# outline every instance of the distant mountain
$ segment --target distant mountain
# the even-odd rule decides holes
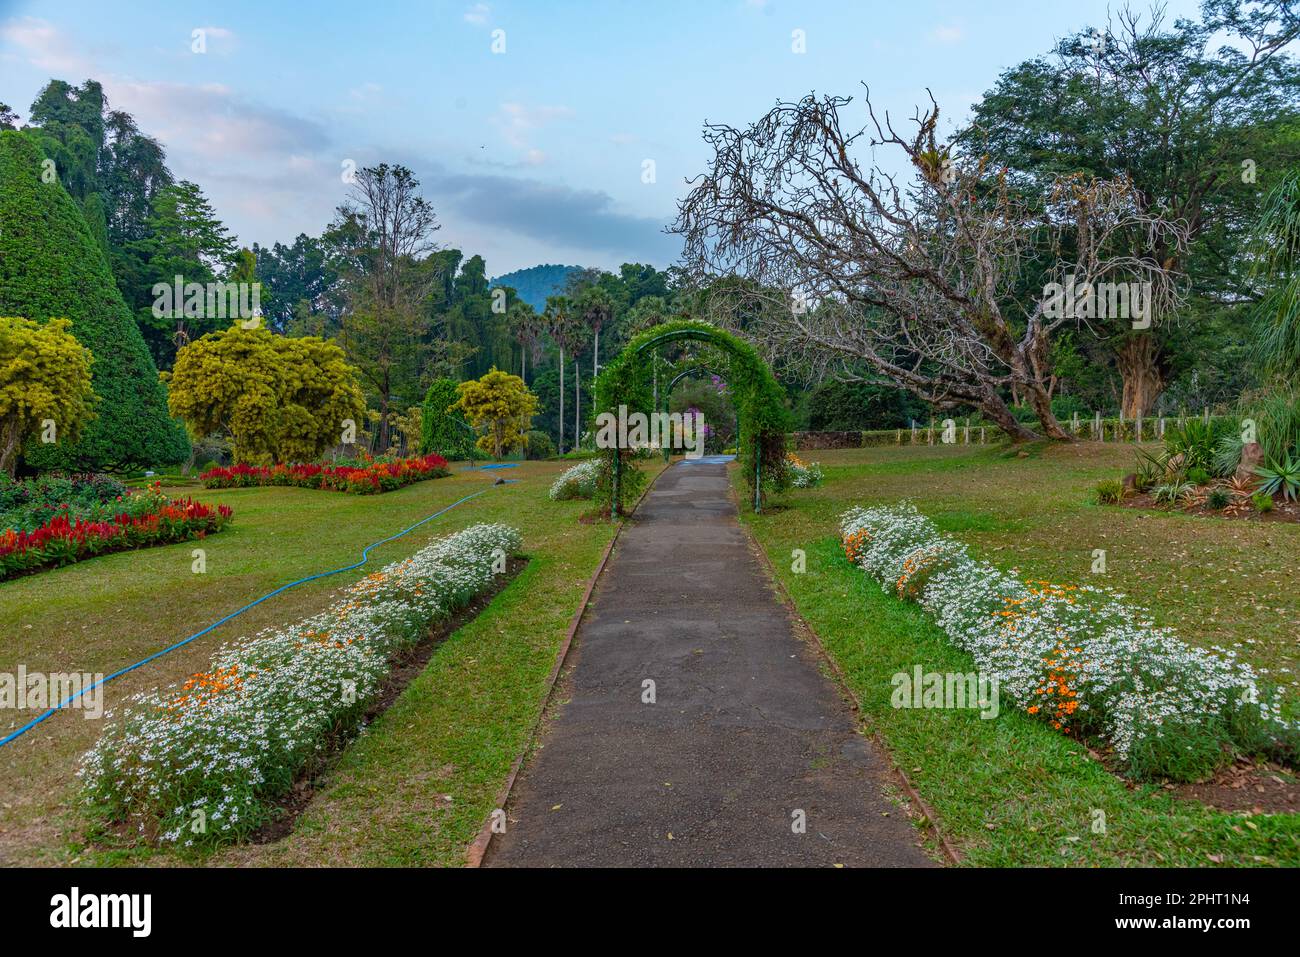
[[[575,266],[545,264],[514,271],[492,279],[489,284],[490,287],[506,286],[513,287],[519,297],[539,311],[544,310],[546,297],[563,293],[569,275],[582,267]]]

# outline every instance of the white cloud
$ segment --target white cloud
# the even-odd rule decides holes
[[[71,78],[84,78],[93,72],[92,62],[77,53],[56,27],[48,21],[32,17],[23,17],[6,21],[0,25],[0,39],[19,48],[29,63],[52,73],[67,74]]]
[[[510,146],[523,150],[532,150],[531,135],[554,121],[574,117],[574,112],[571,108],[563,106],[552,106],[530,107],[515,102],[502,103],[494,123],[500,130],[503,137]]]
[[[348,96],[352,101],[359,102],[363,102],[374,99],[382,91],[383,87],[379,84],[372,82],[366,82],[349,90]]]
[[[234,31],[228,28],[212,25],[194,27],[195,31],[202,30],[204,36],[206,52],[224,56],[233,53],[235,49],[237,37]],[[187,42],[187,46],[193,38],[192,32]]]
[[[259,158],[287,155],[302,155],[322,148],[330,142],[322,125],[298,116],[248,101],[221,84],[190,85],[166,82],[145,82],[108,77],[105,87],[114,106],[134,115],[141,127],[159,138],[171,153],[186,154],[215,151],[217,156]]]
[[[940,25],[931,32],[931,39],[941,44],[950,45],[960,42],[964,36],[964,31],[960,26],[954,25]]]
[[[477,3],[466,10],[463,16],[464,20],[469,23],[481,26],[486,25],[490,12],[490,8],[488,4],[482,3]]]

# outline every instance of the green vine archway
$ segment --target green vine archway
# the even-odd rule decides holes
[[[781,389],[765,362],[751,344],[711,324],[696,320],[677,319],[654,326],[638,334],[596,379],[594,392],[596,409],[616,413],[621,405],[631,414],[656,412],[652,379],[654,358],[663,347],[676,343],[695,342],[709,347],[709,363],[728,384],[739,422],[738,458],[745,473],[754,510],[761,510],[766,492],[782,491],[788,483],[785,461],[785,436],[789,421]],[[631,465],[635,449],[613,447],[600,450],[609,462],[604,483],[612,515],[618,514],[637,497],[645,478]]]

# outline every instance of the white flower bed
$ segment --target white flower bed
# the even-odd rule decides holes
[[[1094,586],[1064,586],[1020,578],[971,557],[964,545],[942,534],[909,503],[894,506],[851,509],[841,517],[841,539],[849,558],[899,597],[913,598],[934,616],[953,644],[970,653],[981,671],[998,677],[1001,689],[1017,707],[1067,732],[1101,736],[1134,775],[1195,779],[1237,753],[1263,753],[1293,762],[1300,726],[1282,718],[1279,691],[1266,696],[1260,672],[1219,647],[1209,651],[1186,644],[1122,601],[1125,596]]]
[[[522,541],[517,530],[503,525],[479,524],[427,546],[406,560],[393,563],[349,586],[328,610],[289,627],[267,630],[224,646],[215,654],[209,671],[167,688],[133,696],[87,755],[79,772],[89,800],[113,820],[134,822],[148,838],[189,845],[237,838],[267,821],[273,799],[289,791],[298,773],[337,736],[355,729],[377,696],[395,653],[419,643],[433,623],[440,622],[490,588],[505,556],[517,553]]]
[[[603,458],[598,457],[585,460],[567,470],[558,477],[552,485],[549,492],[550,499],[556,501],[575,498],[593,498],[603,463]]]
[[[805,463],[795,455],[791,454],[787,456],[787,466],[790,472],[792,487],[802,489],[812,488],[820,484],[823,480],[824,476],[819,463]]]

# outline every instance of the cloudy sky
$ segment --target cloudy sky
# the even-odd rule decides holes
[[[102,81],[113,108],[133,113],[142,129],[163,141],[173,172],[200,185],[241,243],[291,241],[298,232],[319,233],[345,195],[344,164],[402,163],[414,169],[443,223],[439,242],[486,256],[490,276],[546,261],[613,268],[628,260],[667,266],[676,258],[678,243],[664,232],[688,178],[705,169],[702,122],[748,123],[776,102],[814,91],[856,95],[866,82],[878,104],[906,117],[930,87],[949,121],[958,120],[1003,69],[1049,49],[1056,38],[1105,21],[1108,0],[1000,0],[996,3],[784,0],[425,2],[315,0],[299,4],[223,0],[219,3],[0,0],[0,98],[23,117],[39,89],[51,78]],[[1195,0],[1170,0],[1169,16],[1195,14]],[[802,31],[804,52],[796,52],[795,30]]]

